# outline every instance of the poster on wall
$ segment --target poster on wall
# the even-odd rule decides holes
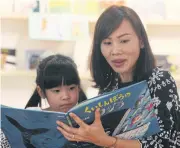
[[[79,40],[84,39],[89,37],[89,26],[87,17],[83,16],[72,16],[68,18],[71,18],[72,23],[70,24],[72,24],[71,29],[71,36],[72,40]]]
[[[122,6],[126,5],[126,0],[100,0],[99,2],[100,12],[102,12],[107,8],[113,5]]]
[[[72,3],[72,12],[73,14],[82,15],[92,16],[92,15],[94,16],[99,15],[99,1],[97,0],[73,0]]]
[[[1,48],[0,56],[1,64],[1,70],[15,70],[16,68],[16,49],[6,48]]]
[[[126,0],[126,5],[136,11],[136,12],[140,17],[143,21],[151,21],[149,22],[153,21],[158,20],[156,21],[164,20],[166,17],[166,7],[165,0],[148,0],[150,1],[142,0]]]
[[[32,13],[29,17],[29,36],[31,39],[46,40],[71,40],[71,21],[66,17],[62,15],[56,14],[43,14],[45,15],[40,14],[36,14]]]
[[[31,12],[40,12],[40,0],[14,0],[13,3],[13,11],[16,12],[20,13],[27,14]]]
[[[51,13],[71,13],[72,9],[71,11],[71,0],[48,0],[48,12]]]
[[[62,14],[43,14],[45,15],[39,14],[34,14],[34,13],[29,16],[29,36],[31,39],[42,40],[47,40],[66,41],[71,41],[79,39],[82,39],[89,36],[88,23],[87,17],[81,16]]]

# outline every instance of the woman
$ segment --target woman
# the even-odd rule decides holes
[[[136,13],[130,8],[123,6],[111,6],[102,13],[97,22],[94,35],[93,43],[93,47],[91,55],[91,71],[97,88],[100,88],[100,94],[121,88],[143,80],[147,80],[154,106],[158,119],[161,130],[161,132],[157,134],[141,140],[125,140],[106,135],[102,126],[100,118],[100,114],[97,110],[95,114],[96,117],[94,122],[91,126],[86,124],[80,119],[76,115],[72,114],[72,118],[79,124],[80,128],[77,129],[69,127],[58,121],[58,128],[64,135],[68,139],[72,141],[87,141],[103,147],[116,148],[161,148],[180,147],[180,103],[175,82],[170,73],[161,69],[156,67],[154,58],[148,39],[146,32],[140,19]]]

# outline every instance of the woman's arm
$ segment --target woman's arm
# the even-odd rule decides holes
[[[103,145],[105,148],[141,148],[141,143],[137,140],[124,140],[110,136],[108,136]]]

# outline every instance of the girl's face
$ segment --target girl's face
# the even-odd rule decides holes
[[[46,97],[50,106],[50,110],[53,111],[66,112],[68,111],[77,104],[79,97],[79,86],[74,84],[70,85],[63,85],[49,89],[45,89]]]
[[[132,74],[140,54],[140,48],[143,48],[143,44],[140,41],[129,21],[124,19],[118,28],[112,34],[102,41],[101,46],[101,50],[102,54],[105,58],[108,63],[112,68],[114,71],[120,74],[127,74],[131,73]]]

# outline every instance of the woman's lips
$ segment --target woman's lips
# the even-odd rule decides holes
[[[118,59],[116,60],[112,60],[113,65],[118,68],[123,66],[126,60],[124,59]]]

